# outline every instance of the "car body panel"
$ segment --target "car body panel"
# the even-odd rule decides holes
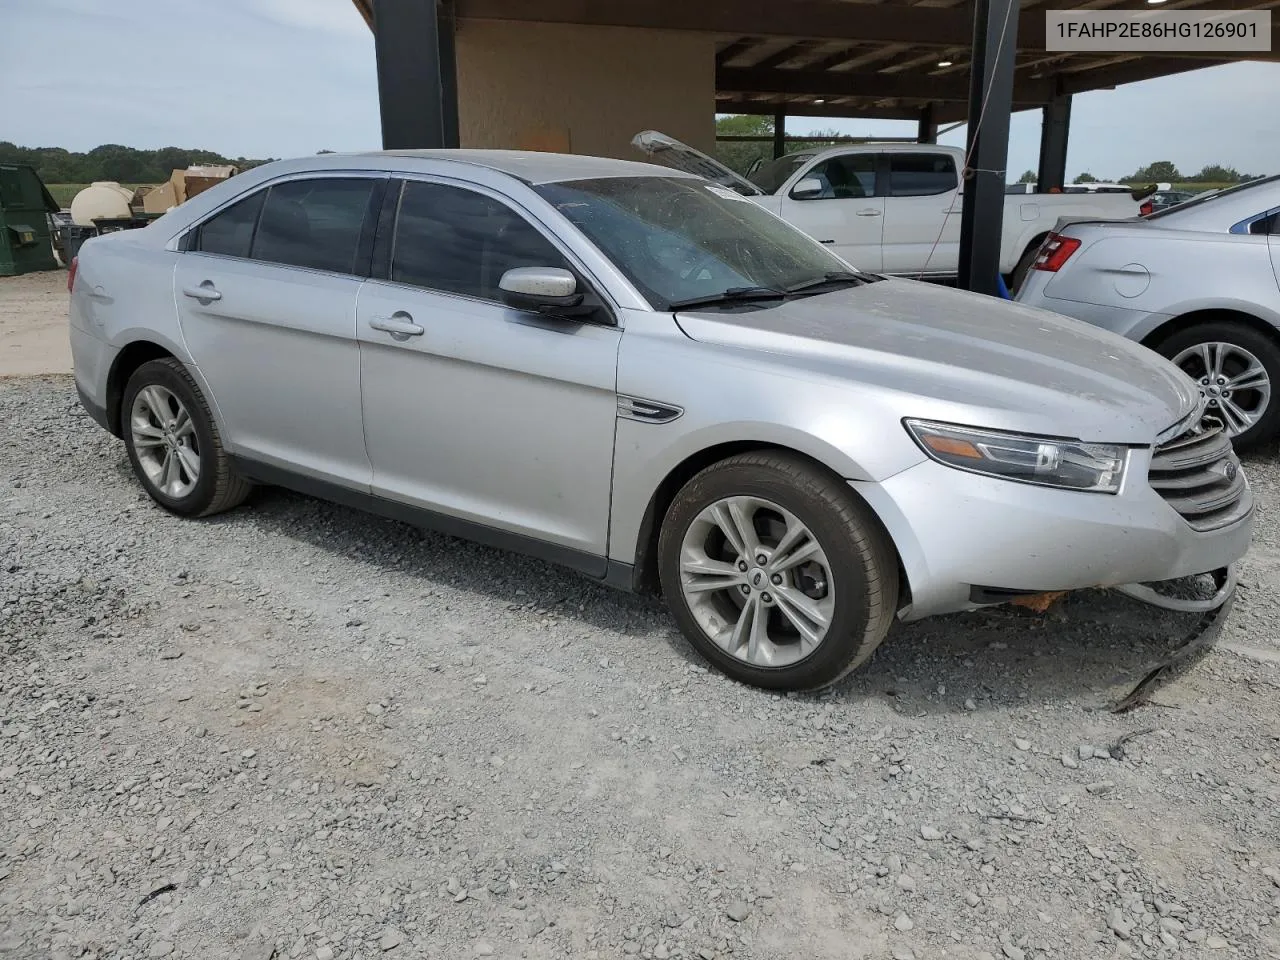
[[[237,453],[278,465],[289,465],[311,475],[367,491],[372,471],[365,451],[361,413],[359,352],[355,334],[356,300],[361,278],[192,252],[183,255],[175,273],[176,296],[184,337],[223,413],[231,446]],[[206,302],[188,296],[182,291],[208,284],[216,288],[222,299]]]
[[[976,415],[984,426],[1051,435],[1070,425],[1071,436],[1087,441],[1145,443],[1192,409],[1198,396],[1193,384],[1176,368],[1123,338],[1103,335],[1078,322],[1043,311],[1009,309],[990,298],[908,280],[892,280],[794,302],[782,308],[727,314],[680,314],[680,325],[693,339],[786,357],[790,369],[849,382],[850,397],[900,416],[926,416],[912,408],[911,397],[929,393],[932,419],[973,424]]]
[[[358,319],[366,444],[373,467],[373,493],[605,557],[617,402],[615,384],[620,329],[613,326],[536,317],[498,304],[372,280],[361,291]],[[371,318],[399,314],[409,316],[426,332],[401,342],[369,326]]]

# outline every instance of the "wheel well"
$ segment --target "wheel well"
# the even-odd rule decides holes
[[[115,359],[108,376],[106,395],[106,412],[109,430],[118,437],[122,435],[122,419],[121,404],[125,387],[132,374],[144,363],[153,360],[173,356],[168,350],[150,341],[135,341],[126,346]]]
[[[810,456],[785,446],[754,441],[736,441],[713,446],[692,455],[672,469],[659,485],[650,500],[641,523],[637,545],[633,581],[636,591],[655,595],[661,593],[658,569],[658,543],[662,521],[679,490],[700,471],[716,463],[743,453],[770,450],[788,453],[806,460],[816,468],[833,476],[838,476],[831,468]],[[900,606],[910,602],[910,586],[895,543],[894,556],[898,569]],[[881,528],[892,545],[892,539],[881,523]]]
[[[1190,312],[1171,319],[1147,334],[1140,343],[1152,349],[1157,349],[1161,342],[1176,334],[1196,325],[1213,322],[1234,322],[1248,327],[1262,334],[1280,346],[1280,332],[1271,324],[1255,316],[1239,311],[1224,309],[1209,309]]]

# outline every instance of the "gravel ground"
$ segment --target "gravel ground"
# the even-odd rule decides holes
[[[0,958],[609,958],[925,958],[1280,957],[1280,640],[1276,503],[1280,479],[1274,456],[1250,462],[1263,516],[1236,608],[1217,648],[1138,711],[1117,716],[1106,709],[1179,639],[1187,623],[1108,594],[1075,595],[1048,616],[1007,608],[899,627],[870,664],[826,696],[778,697],[738,686],[703,668],[656,600],[621,595],[546,565],[274,490],[259,490],[243,509],[208,522],[179,521],[153,506],[130,476],[122,447],[80,413],[68,377],[0,382],[0,820]]]

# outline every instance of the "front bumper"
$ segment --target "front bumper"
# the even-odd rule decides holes
[[[929,460],[881,482],[850,482],[881,519],[898,550],[910,588],[910,604],[899,613],[906,620],[982,607],[970,597],[973,586],[1029,593],[1044,593],[1162,581],[1227,568],[1246,553],[1253,535],[1253,510],[1234,524],[1202,534],[1196,531],[1146,483],[1149,453],[1135,450],[1122,491],[1115,495],[1075,492],[1012,482],[959,471]]]

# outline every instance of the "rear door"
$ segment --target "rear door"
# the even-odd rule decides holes
[[[175,295],[184,339],[211,392],[237,454],[324,480],[367,489],[372,472],[365,451],[360,409],[359,354],[355,333],[356,298],[368,265],[377,207],[385,181],[379,175],[306,176],[275,183],[215,213],[188,236],[175,273]]]
[[[800,173],[785,190],[780,209],[782,218],[832,249],[855,267],[874,272],[883,269],[881,250],[885,217],[885,199],[879,186],[877,171],[879,154],[875,152],[858,152],[825,157]],[[813,179],[821,184],[822,190],[814,195],[797,195],[798,184]]]
[[[955,274],[957,270],[961,219],[958,193],[959,181],[954,156],[944,151],[886,151],[886,171],[887,187],[884,201],[883,270],[888,273],[907,274]]]
[[[403,183],[386,279],[370,280],[361,292],[357,320],[366,444],[373,467],[373,493],[468,522],[563,548],[558,560],[600,576],[604,574],[617,403],[616,378],[620,328],[610,324],[543,316],[504,305],[497,285],[504,271],[517,267],[562,267],[584,276],[546,231],[507,199],[472,184],[415,179]]]

